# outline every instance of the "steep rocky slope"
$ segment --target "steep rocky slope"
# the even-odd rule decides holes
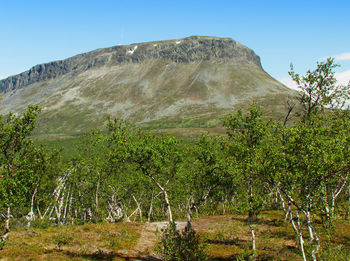
[[[82,132],[94,127],[102,127],[108,116],[124,118],[146,126],[161,128],[190,127],[213,127],[220,123],[220,117],[235,108],[241,107],[254,100],[262,104],[272,114],[277,115],[282,112],[287,98],[296,94],[268,75],[261,67],[260,58],[251,50],[230,38],[202,37],[195,36],[182,39],[134,44],[126,46],[116,46],[78,55],[65,60],[52,62],[35,66],[27,71],[0,81],[0,91],[4,97],[0,105],[0,112],[21,111],[29,104],[39,104],[43,110],[39,123],[38,133],[71,134]]]

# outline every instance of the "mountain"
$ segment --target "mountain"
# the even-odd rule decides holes
[[[20,111],[30,104],[38,104],[42,109],[37,134],[70,135],[79,133],[89,129],[102,127],[108,116],[127,119],[147,127],[163,128],[204,127],[214,127],[220,125],[220,118],[229,112],[255,101],[263,105],[270,114],[277,117],[284,111],[286,99],[297,94],[275,80],[263,70],[260,59],[252,50],[229,38],[194,36],[187,38],[172,40],[142,43],[99,49],[63,60],[37,65],[27,71],[0,81],[0,91],[4,97],[0,104],[0,113],[4,114],[10,111]]]

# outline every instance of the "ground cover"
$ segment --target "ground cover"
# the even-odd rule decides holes
[[[107,223],[61,226],[45,228],[17,228],[13,231],[6,247],[0,254],[0,260],[159,260],[155,250],[155,246],[158,240],[161,229],[165,227],[166,222],[141,223]],[[199,232],[203,241],[206,245],[206,252],[210,260],[246,260],[250,254],[250,232],[245,215],[240,214],[232,215],[210,216],[195,218],[193,222],[194,229]],[[288,222],[283,222],[284,216],[282,211],[264,211],[256,221],[257,255],[257,260],[302,260],[296,243],[294,233]],[[350,256],[350,221],[339,220],[334,231],[326,237],[327,231],[323,229],[321,223],[315,222],[325,239],[322,243],[321,260],[347,260]],[[177,227],[182,230],[185,225],[186,221],[179,221]]]

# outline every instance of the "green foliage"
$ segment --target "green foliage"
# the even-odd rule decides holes
[[[36,219],[31,223],[31,227],[41,229],[46,229],[55,225],[56,225],[56,224],[47,218],[42,218],[44,219],[38,218]]]
[[[325,261],[331,260],[333,261],[337,261],[350,260],[350,249],[349,245],[345,245],[340,244],[336,245],[327,245],[321,248],[321,249],[318,254],[318,260]]]
[[[252,234],[252,247],[255,243],[254,226],[259,227],[262,210],[281,206],[297,234],[309,232],[309,236],[303,235],[304,239],[310,238],[310,242],[305,245],[306,252],[321,257],[336,256],[327,247],[319,249],[323,244],[312,242],[311,238],[322,225],[315,224],[314,219],[321,220],[323,227],[319,237],[335,233],[338,212],[349,212],[350,206],[349,200],[350,116],[349,110],[339,110],[348,94],[343,88],[336,86],[333,70],[335,66],[331,58],[324,63],[320,63],[315,71],[308,71],[304,77],[291,72],[292,77],[300,86],[302,90],[299,101],[304,109],[299,117],[290,124],[267,120],[259,106],[252,104],[248,109],[229,114],[224,121],[227,135],[216,136],[204,135],[195,140],[184,141],[173,136],[143,130],[121,119],[109,120],[107,133],[95,130],[83,135],[74,143],[78,145],[72,154],[63,158],[60,150],[50,150],[43,146],[36,146],[28,137],[34,128],[36,116],[39,111],[37,107],[31,107],[21,116],[11,114],[0,119],[0,221],[14,217],[22,227],[27,217],[32,226],[43,228],[57,224],[128,220],[128,221],[163,220],[168,216],[170,224],[163,232],[159,250],[166,260],[204,260],[202,243],[198,236],[189,226],[183,231],[177,231],[173,219],[187,217],[189,224],[193,213],[200,215],[238,212],[248,216],[248,224]],[[111,231],[105,238],[111,248],[117,249],[126,237],[122,232],[115,237]],[[58,248],[70,242],[63,237],[56,240]],[[239,228],[235,227],[230,233],[231,238]],[[0,229],[7,231],[5,221]],[[225,240],[219,233],[216,238]],[[10,214],[6,215],[7,210],[11,210]]]
[[[235,162],[236,168],[233,174],[236,182],[246,187],[246,194],[243,199],[247,201],[248,211],[250,217],[254,217],[262,210],[264,198],[266,195],[263,178],[265,171],[262,165],[266,157],[264,150],[268,143],[268,138],[270,134],[269,129],[270,123],[263,118],[261,109],[256,104],[252,104],[245,115],[240,109],[235,114],[231,114],[225,119],[224,124],[231,141],[229,151],[230,159]]]
[[[15,188],[18,184],[15,181],[16,169],[17,171],[16,165],[20,163],[21,157],[25,156],[25,147],[30,145],[31,141],[27,139],[27,137],[33,129],[35,124],[35,120],[36,116],[39,111],[37,107],[29,107],[22,117],[14,114],[10,112],[6,119],[2,119],[2,115],[0,118],[0,143],[1,153],[0,157],[2,169],[2,173],[6,173],[2,180],[4,182],[2,188],[6,186]]]
[[[32,155],[32,143],[28,136],[35,127],[36,118],[40,110],[37,106],[29,106],[22,116],[15,115],[14,113],[10,112],[4,120],[2,115],[0,115],[0,212],[6,210],[7,214],[5,220],[4,231],[1,235],[0,240],[0,251],[6,243],[10,230],[9,222],[11,217],[11,208],[20,206],[25,201],[25,197],[33,182],[37,181],[42,173],[27,171],[28,169],[32,170],[37,168],[37,164],[40,163],[40,157],[36,157],[34,161],[28,160],[28,156]]]
[[[334,64],[334,58],[329,58],[324,62],[317,63],[317,68],[312,71],[308,70],[305,75],[301,76],[295,73],[292,65],[289,74],[301,90],[301,93],[299,97],[299,101],[303,107],[304,111],[303,117],[309,118],[312,113],[316,113],[328,107],[337,108],[342,108],[347,100],[350,96],[349,86],[341,86],[336,84],[336,79],[334,75],[334,69],[340,65]]]
[[[197,233],[192,229],[186,227],[184,231],[178,231],[176,228],[176,224],[172,221],[166,228],[162,230],[161,240],[157,246],[157,252],[161,255],[163,260],[176,261],[198,261],[207,259],[206,255],[204,251],[204,245]]]
[[[111,148],[111,161],[116,168],[120,168],[120,165],[128,164],[133,167],[156,186],[163,195],[168,211],[169,221],[173,221],[168,194],[170,184],[169,183],[177,178],[178,171],[182,158],[179,142],[173,137],[166,135],[159,136],[151,133],[140,130],[128,123],[117,119],[109,122],[108,126],[111,133],[108,141]],[[145,179],[140,178],[135,184],[140,183],[140,181]],[[130,176],[125,178],[130,180]],[[132,177],[136,175],[131,175]]]
[[[0,182],[0,195],[1,203],[7,206],[11,206],[14,204],[18,204],[18,201],[23,198],[25,192],[33,177],[24,171],[26,167],[22,163],[23,158],[28,155],[28,151],[26,149],[31,146],[31,142],[27,137],[34,128],[37,116],[40,110],[37,106],[29,106],[27,111],[22,116],[18,116],[10,112],[6,119],[0,116],[0,163],[1,167],[0,172],[1,177]]]
[[[334,64],[334,59],[328,58],[326,62],[317,63],[317,68],[312,71],[308,71],[304,76],[294,73],[293,68],[289,74],[301,89],[300,103],[304,109],[300,119],[294,126],[280,128],[280,149],[279,164],[276,160],[275,167],[280,164],[280,171],[274,171],[278,176],[276,180],[287,194],[295,199],[299,207],[306,209],[314,207],[314,202],[318,201],[317,206],[328,224],[332,226],[334,215],[336,197],[343,189],[348,178],[349,146],[349,111],[345,109],[344,104],[349,98],[349,86],[343,86],[337,85],[333,70],[339,65]]]
[[[54,239],[54,243],[57,247],[60,250],[62,246],[68,245],[72,243],[73,242],[73,238],[63,233],[61,233],[57,235]]]

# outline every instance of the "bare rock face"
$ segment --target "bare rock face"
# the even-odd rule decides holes
[[[0,91],[4,93],[18,89],[37,82],[53,79],[68,73],[78,74],[91,69],[107,65],[111,66],[126,63],[140,63],[149,60],[163,59],[177,63],[185,63],[205,61],[216,59],[230,60],[239,63],[246,64],[250,63],[260,67],[260,59],[254,52],[231,39],[223,39],[211,37],[202,37],[195,36],[173,41],[167,41],[136,44],[125,46],[117,46],[109,48],[100,49],[87,53],[78,55],[68,59],[37,65],[27,71],[0,81]]]
[[[65,133],[73,134],[95,127],[101,127],[108,116],[124,118],[151,127],[165,128],[186,127],[213,127],[220,123],[219,118],[232,110],[255,100],[272,112],[280,112],[284,102],[289,95],[296,94],[272,78],[261,68],[260,58],[251,50],[230,38],[222,38],[194,36],[182,39],[134,44],[100,49],[63,60],[34,66],[30,70],[0,81],[0,92],[5,96],[0,105],[0,112],[21,111],[29,104],[39,104],[43,109],[39,125],[39,132],[56,134]]]

